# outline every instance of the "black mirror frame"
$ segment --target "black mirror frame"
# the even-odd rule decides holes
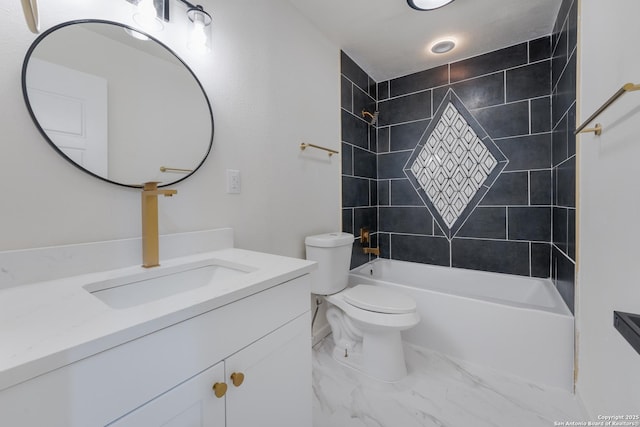
[[[103,181],[123,187],[134,188],[142,188],[143,184],[127,184],[114,181],[96,174],[82,167],[62,152],[46,133],[39,123],[29,101],[26,83],[26,76],[28,63],[34,51],[42,40],[52,33],[64,27],[85,23],[94,23],[114,25],[143,34],[164,48],[180,62],[188,71],[192,75],[202,92],[208,108],[211,121],[211,134],[207,151],[200,162],[191,172],[177,180],[160,184],[159,187],[163,187],[176,184],[188,178],[196,172],[204,163],[208,157],[213,147],[214,127],[214,119],[211,104],[205,90],[197,76],[189,66],[171,49],[158,39],[140,30],[118,22],[106,20],[92,19],[83,19],[64,22],[48,29],[39,35],[29,48],[25,56],[22,67],[21,78],[21,83],[24,100],[28,111],[37,129],[54,150],[73,165],[84,172]]]

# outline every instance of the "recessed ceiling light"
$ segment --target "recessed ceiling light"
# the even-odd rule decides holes
[[[452,50],[455,46],[455,42],[452,40],[443,40],[438,42],[437,42],[431,47],[431,51],[436,54],[441,54],[446,53]]]
[[[407,0],[410,7],[417,10],[431,10],[439,8],[448,4],[454,0]]]

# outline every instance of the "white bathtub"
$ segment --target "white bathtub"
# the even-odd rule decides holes
[[[574,318],[550,280],[548,280],[382,259],[378,259],[351,271],[349,278],[350,285],[364,283],[394,288],[416,300],[421,321],[417,326],[403,333],[403,339],[410,343],[429,348],[453,357],[504,371],[536,384],[573,391]]]

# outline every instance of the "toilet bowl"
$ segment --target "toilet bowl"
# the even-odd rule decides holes
[[[415,326],[420,319],[416,311],[416,302],[405,296],[381,287],[361,284],[332,295],[325,296],[325,300],[332,306],[327,311],[327,318],[331,327],[335,344],[333,354],[336,360],[379,380],[390,382],[398,381],[407,375],[407,371],[401,339],[401,331]],[[357,291],[358,299],[353,299],[353,291]]]
[[[346,233],[330,233],[306,238],[307,258],[318,262],[318,270],[312,274],[312,293],[323,296],[329,307],[326,315],[333,334],[334,344],[333,357],[338,361],[369,376],[385,382],[393,382],[402,379],[407,373],[400,332],[415,326],[420,320],[414,300],[398,292],[378,286],[360,284],[352,287],[347,287],[353,235]]]

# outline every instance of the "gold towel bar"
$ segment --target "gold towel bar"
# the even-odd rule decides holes
[[[181,172],[190,173],[194,171],[191,169],[186,169],[174,168],[162,166],[160,168],[161,173],[162,172]]]
[[[574,135],[583,132],[593,132],[597,135],[601,135],[602,131],[602,125],[598,123],[592,128],[585,129],[587,125],[597,118],[600,114],[604,111],[619,98],[625,93],[640,90],[640,85],[636,85],[632,83],[628,83],[624,85],[612,96],[595,112],[580,126],[575,130]]]
[[[339,154],[339,152],[335,150],[327,148],[313,144],[307,143],[301,143],[300,146],[300,150],[304,150],[308,147],[310,147],[322,150],[327,151],[330,157],[334,154]]]

